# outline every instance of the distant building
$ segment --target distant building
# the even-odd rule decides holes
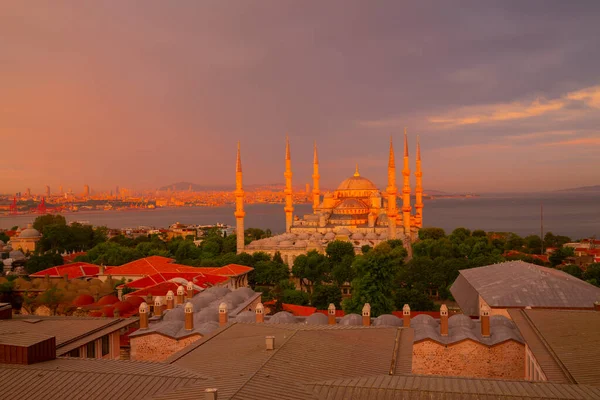
[[[423,195],[420,146],[417,141],[416,162],[416,203],[414,207],[416,211],[412,215],[408,141],[405,131],[404,139],[402,206],[399,211],[397,205],[398,189],[396,185],[396,169],[393,147],[391,141],[388,166],[388,186],[385,191],[380,191],[374,183],[360,174],[357,166],[354,175],[343,181],[333,193],[327,192],[321,198],[318,155],[316,145],[314,149],[313,176],[313,213],[300,218],[293,215],[292,171],[289,141],[286,142],[285,168],[284,176],[286,181],[285,196],[286,233],[274,237],[257,240],[244,247],[243,239],[237,241],[237,252],[265,252],[272,255],[279,251],[287,264],[292,265],[296,257],[311,250],[323,251],[328,242],[335,240],[344,240],[352,243],[356,253],[360,253],[363,245],[374,246],[389,239],[401,239],[410,253],[410,243],[416,239],[418,230],[422,227],[423,210],[422,193]],[[244,230],[244,222],[242,172],[240,150],[238,145],[236,176],[236,216],[238,237]]]
[[[35,251],[36,245],[40,240],[42,236],[39,231],[33,228],[32,224],[28,224],[26,229],[23,230],[14,236],[11,237],[10,243],[11,247],[15,250],[20,250],[24,252],[31,252]]]

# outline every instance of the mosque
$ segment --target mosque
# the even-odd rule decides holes
[[[354,175],[343,181],[334,192],[321,193],[319,183],[320,178],[318,157],[316,143],[314,149],[313,174],[313,213],[299,217],[293,215],[291,154],[288,138],[286,141],[285,172],[285,199],[286,233],[252,242],[245,247],[242,234],[237,236],[237,251],[250,253],[263,252],[273,255],[278,251],[286,263],[291,266],[297,256],[312,250],[323,252],[329,242],[336,240],[350,241],[353,245],[356,253],[361,253],[361,247],[365,245],[374,246],[389,239],[399,239],[410,252],[412,242],[416,239],[418,230],[422,227],[423,212],[421,158],[419,141],[417,136],[415,176],[416,178],[414,214],[412,213],[408,143],[407,135],[404,131],[403,184],[401,192],[402,206],[399,211],[397,205],[398,189],[396,185],[396,169],[393,145],[390,138],[388,170],[388,185],[385,191],[380,191],[373,182],[361,175],[357,166]],[[238,145],[236,168],[235,213],[237,232],[244,232],[244,193],[242,181],[242,167],[239,143]]]

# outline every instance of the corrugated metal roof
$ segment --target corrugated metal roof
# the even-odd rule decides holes
[[[460,274],[485,301],[489,306],[501,308],[516,307],[577,308],[593,308],[593,302],[600,300],[600,288],[594,286],[557,269],[543,267],[521,261],[510,261],[477,268],[461,270]],[[462,281],[458,279],[450,290],[462,309],[464,304],[470,315],[478,315],[478,309],[476,314],[471,314],[472,300],[472,295],[461,293],[467,289]]]
[[[158,398],[172,399],[199,398],[206,387],[218,387],[220,399],[240,399],[267,398],[304,399],[312,397],[301,384],[316,380],[389,373],[391,368],[396,373],[410,373],[412,362],[412,330],[400,328],[328,325],[281,324],[256,324],[234,323],[174,356],[170,362],[217,378],[188,391],[176,391]],[[269,351],[265,349],[265,336],[275,336],[275,351]]]
[[[57,359],[57,360],[25,366],[3,365],[0,377],[0,398],[13,399],[43,400],[82,399],[132,400],[145,399],[157,394],[164,393],[201,383],[204,379],[200,375],[171,365],[96,359],[92,360],[70,359]]]
[[[589,400],[600,399],[600,389],[588,386],[559,384],[544,382],[509,381],[501,380],[430,376],[395,376],[377,375],[377,376],[343,379],[307,384],[306,386],[322,400],[352,399],[379,400],[387,399],[420,400],[424,399],[431,400],[528,400],[554,399]]]
[[[522,332],[527,332],[526,340],[538,362],[549,380],[571,379],[576,383],[600,386],[600,369],[597,364],[600,359],[600,312],[596,311],[562,310],[523,310],[519,313],[511,312],[511,316],[518,317],[515,321]]]
[[[22,317],[16,316],[12,319],[4,320],[0,320],[0,335],[11,332],[36,333],[43,332],[46,336],[56,336],[57,356],[61,355],[77,347],[97,338],[131,324],[138,320],[136,319],[75,317]],[[36,320],[34,323],[27,322]]]

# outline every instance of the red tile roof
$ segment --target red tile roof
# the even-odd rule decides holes
[[[302,316],[306,317],[312,315],[317,311],[316,307],[305,306],[283,303],[282,305],[283,311],[289,312],[295,316]],[[276,303],[275,299],[264,303],[265,306],[274,306]]]
[[[146,276],[159,273],[172,272],[196,272],[199,270],[195,267],[182,265],[173,263],[174,260],[169,258],[158,256],[152,256],[133,261],[118,267],[113,267],[106,270],[106,273],[118,276],[128,276],[135,275]]]
[[[66,274],[68,275],[68,279],[74,279],[88,277],[95,277],[99,272],[99,266],[92,264],[81,262],[77,262],[73,263],[49,268],[30,275],[30,277],[38,278],[42,278],[48,275],[52,278],[62,277]]]
[[[179,278],[183,279],[187,281],[191,281],[195,284],[202,287],[213,286],[228,280],[228,278],[224,276],[213,275],[209,275],[196,271],[191,272],[166,272],[154,274],[141,278],[119,286],[119,288],[125,287],[137,289],[141,289],[153,286],[157,284]]]
[[[228,265],[218,268],[210,272],[211,274],[216,275],[233,276],[237,276],[245,274],[253,270],[253,267],[244,266],[236,264],[228,264]]]
[[[144,288],[133,292],[126,295],[126,296],[135,296],[144,297],[150,294],[154,297],[159,296],[165,296],[169,290],[176,293],[177,289],[180,285],[180,283],[171,281],[165,281],[167,282],[162,282],[155,285]],[[200,291],[194,290],[194,296]]]

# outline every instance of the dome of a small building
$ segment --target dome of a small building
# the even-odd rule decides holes
[[[122,316],[123,314],[131,311],[134,310],[135,306],[133,304],[126,301],[120,301],[116,303],[115,302],[113,306],[115,310],[119,310],[119,312],[120,312]]]
[[[114,307],[111,305],[107,305],[103,307],[101,311],[102,312],[102,316],[107,317],[114,317]]]
[[[194,318],[193,316],[194,324],[197,325],[207,322],[214,321],[218,322],[219,320],[218,311],[214,309],[206,309],[194,314]]]
[[[305,240],[297,240],[294,244],[295,247],[302,248],[307,246],[307,241]]]
[[[220,286],[214,286],[205,290],[203,293],[207,293],[212,294],[219,298],[223,297],[232,291],[228,288]]]
[[[94,303],[94,299],[91,295],[87,294],[79,294],[73,301],[73,305],[79,307],[86,306]]]
[[[23,252],[19,250],[14,250],[9,252],[9,258],[13,260],[13,262],[16,261],[23,260],[26,258]]]
[[[244,311],[240,313],[235,317],[235,321],[240,322],[248,323],[255,322],[256,320],[256,313],[253,311]]]
[[[296,323],[297,321],[295,317],[290,313],[285,311],[281,311],[271,316],[271,318],[266,322],[271,323],[283,324],[288,323]]]
[[[199,332],[203,335],[207,335],[219,328],[219,323],[214,321],[208,321],[210,322],[205,322],[198,325],[197,331]]]
[[[386,232],[382,232],[381,234],[380,232],[379,239],[384,240],[386,240],[388,237],[388,233]]]
[[[357,326],[362,325],[362,316],[358,314],[352,313],[353,314],[348,314],[341,318],[339,323],[340,325],[349,326]]]
[[[362,233],[358,232],[356,233],[354,233],[351,238],[354,240],[362,240],[364,239],[364,235]]]
[[[370,232],[365,235],[365,239],[370,240],[376,240],[378,239],[378,235],[374,232]]]
[[[279,242],[279,247],[288,247],[293,246],[293,243],[291,241],[287,240],[282,240],[284,241]]]
[[[335,233],[331,232],[327,232],[324,236],[324,239],[329,240],[334,240],[335,238]]]
[[[424,325],[435,326],[439,324],[432,316],[425,314],[419,314],[411,319],[411,326],[414,325]]]
[[[305,324],[312,325],[327,325],[328,323],[328,318],[329,317],[324,314],[320,313],[314,313],[306,318],[305,320]]]
[[[308,233],[303,232],[303,233],[298,234],[297,238],[300,240],[308,240],[310,236]]]
[[[475,323],[471,318],[466,315],[462,314],[458,314],[450,317],[449,316],[448,323],[448,327],[450,328],[461,327],[465,327],[471,329],[475,328]]]
[[[242,294],[244,296],[244,300],[246,300],[255,295],[255,293],[251,288],[247,287],[243,287],[239,288],[234,292]]]
[[[337,233],[339,235],[351,235],[352,233],[351,231],[346,228],[344,228],[340,229]]]
[[[374,326],[403,326],[403,322],[402,319],[394,315],[390,314],[383,314],[376,318],[373,323]]]
[[[99,299],[99,300],[97,303],[97,305],[111,305],[116,303],[120,301],[119,300],[116,296],[112,295],[106,295]]]
[[[223,301],[226,302],[230,302],[233,307],[237,307],[240,304],[245,301],[246,297],[243,293],[235,291],[229,293],[225,296],[223,297]]]
[[[321,233],[317,232],[316,232],[314,233],[313,233],[311,238],[314,240],[321,240],[323,239],[323,235]]]
[[[146,300],[139,296],[128,296],[125,301],[133,305],[133,306],[137,308],[138,307],[143,303],[146,302],[144,301]]]
[[[182,307],[178,307],[165,311],[163,318],[164,321],[183,321],[185,317],[184,309]]]
[[[493,315],[491,316],[490,317],[490,325],[493,327],[505,326],[511,329],[517,328],[516,327],[513,321],[504,316],[500,315]]]
[[[22,230],[20,233],[18,237],[21,238],[40,238],[41,236],[40,232],[34,228],[32,224],[28,224],[26,229]]]

